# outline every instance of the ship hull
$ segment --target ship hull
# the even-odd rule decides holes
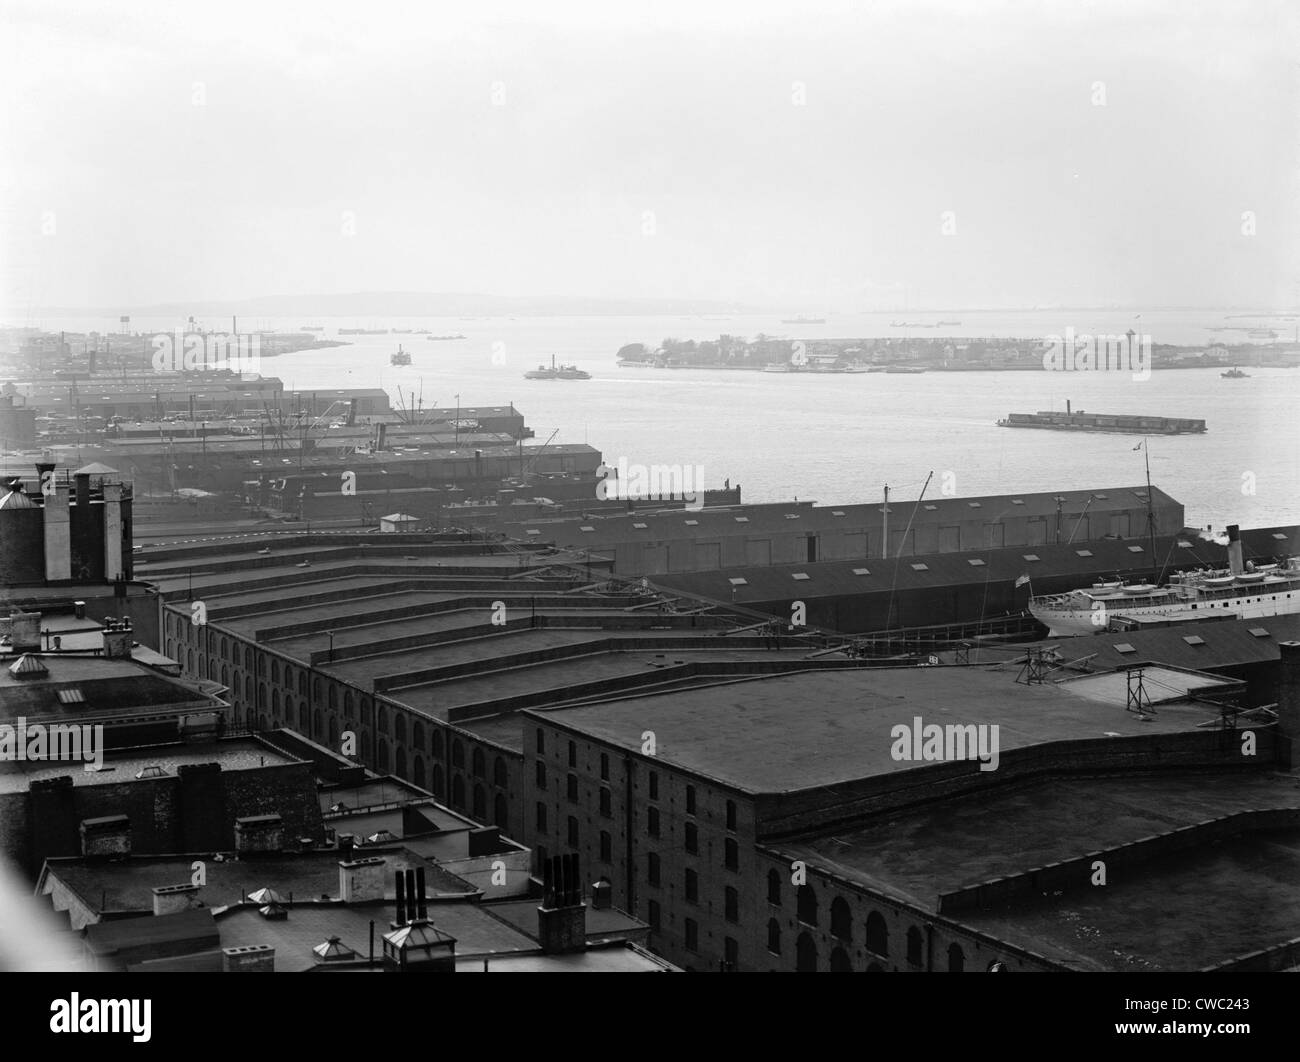
[[[1128,608],[1116,607],[1103,609],[1053,608],[1030,605],[1030,613],[1048,628],[1050,637],[1067,637],[1095,634],[1105,631],[1110,620],[1119,617],[1166,618],[1182,618],[1228,612],[1242,619],[1260,618],[1300,612],[1300,590],[1283,590],[1272,593],[1264,593],[1212,601],[1179,601],[1175,603]]]

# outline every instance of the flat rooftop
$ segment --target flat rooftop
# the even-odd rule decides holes
[[[65,775],[72,776],[74,787],[113,784],[134,780],[137,772],[148,767],[159,767],[169,775],[175,776],[181,765],[219,762],[223,771],[239,771],[299,762],[253,739],[232,739],[210,742],[175,744],[104,751],[102,768],[96,771],[86,770],[82,762],[16,761],[0,761],[0,793],[26,791],[34,781]]]
[[[879,815],[864,827],[782,841],[767,846],[783,855],[833,870],[840,877],[925,909],[937,911],[941,894],[1114,847],[1232,813],[1267,807],[1300,807],[1300,791],[1293,776],[1263,772],[1170,772],[1144,776],[1115,774],[1098,777],[1059,777],[989,790]],[[1143,905],[1148,910],[1166,905],[1172,897],[1153,893]],[[964,913],[953,916],[964,922],[976,920]]]
[[[779,793],[818,787],[914,768],[916,763],[891,758],[891,728],[921,717],[924,724],[998,724],[1000,752],[1053,741],[1191,731],[1218,715],[1213,709],[1192,702],[1160,706],[1158,715],[1144,722],[1125,710],[1124,690],[1116,701],[1113,680],[1103,675],[1101,686],[1090,685],[1093,678],[1028,686],[1015,683],[1015,669],[994,670],[966,667],[929,667],[805,673],[716,685],[600,704],[545,710],[545,719],[638,753],[646,729],[656,732],[657,758],[750,793]],[[1230,685],[1209,675],[1195,679],[1198,688]]]
[[[302,901],[339,897],[339,861],[377,856],[387,858],[385,897],[395,898],[394,861],[399,857],[415,866],[424,861],[398,844],[355,849],[350,857],[330,848],[295,854],[268,855],[249,860],[205,858],[206,884],[197,890],[198,901],[211,908],[238,905],[253,892],[266,886],[287,899]],[[152,910],[154,887],[190,883],[193,854],[180,855],[138,856],[108,862],[75,858],[50,858],[46,872],[57,875],[92,911],[126,913]],[[474,886],[434,863],[425,863],[428,896],[456,898],[478,893]]]

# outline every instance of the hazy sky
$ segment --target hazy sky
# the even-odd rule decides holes
[[[295,293],[397,290],[626,297],[695,297],[848,310],[894,301],[905,285],[913,306],[1026,306],[1038,304],[1297,305],[1300,3],[1266,2],[883,3],[733,2],[569,3],[187,2],[4,2],[0,70],[0,317],[20,323],[38,307],[101,307]]]

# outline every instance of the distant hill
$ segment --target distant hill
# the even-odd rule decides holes
[[[514,316],[644,316],[762,313],[763,309],[720,301],[677,299],[614,299],[590,297],[539,296],[515,297],[476,293],[373,292],[367,293],[268,296],[248,299],[123,306],[93,309],[50,309],[47,314],[69,316],[93,316],[129,314],[133,316],[226,316],[231,315],[325,317],[401,317],[424,316],[470,317]]]

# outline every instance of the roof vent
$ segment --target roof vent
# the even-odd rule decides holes
[[[24,654],[9,667],[10,674],[19,678],[41,677],[48,674],[48,669],[39,657],[29,654]]]
[[[331,962],[350,961],[357,958],[357,953],[349,947],[341,943],[340,938],[336,936],[332,936],[326,941],[312,948],[312,952],[323,962]]]

